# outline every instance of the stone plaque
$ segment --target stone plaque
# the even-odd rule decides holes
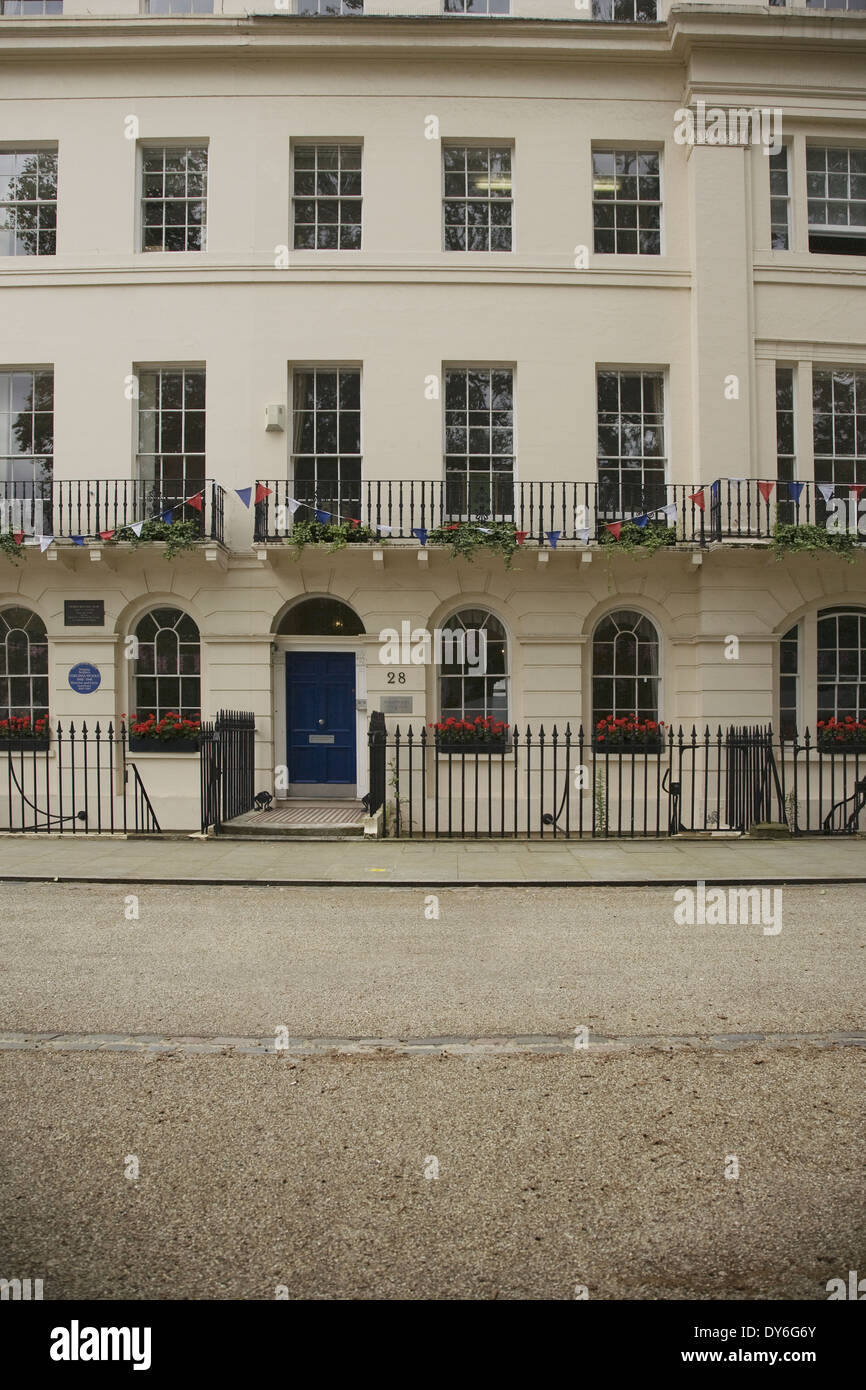
[[[381,696],[381,712],[384,714],[400,715],[413,714],[413,698],[410,696]]]
[[[105,605],[104,600],[64,600],[64,626],[104,626],[105,620]]]

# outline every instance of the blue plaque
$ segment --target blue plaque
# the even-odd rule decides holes
[[[68,683],[71,689],[77,693],[84,694],[92,693],[98,689],[101,683],[101,672],[95,665],[85,662],[75,664],[70,670],[68,677]]]

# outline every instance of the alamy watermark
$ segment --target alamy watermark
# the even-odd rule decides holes
[[[726,890],[721,888],[707,890],[705,881],[698,880],[694,889],[685,887],[674,891],[674,922],[679,925],[763,925],[763,935],[778,935],[782,929],[782,889],[732,887]]]
[[[677,144],[723,146],[760,145],[767,156],[778,154],[782,148],[782,122],[783,112],[781,108],[733,108],[709,107],[701,98],[694,108],[678,108],[674,114],[675,127],[674,139]]]
[[[443,665],[470,668],[476,674],[485,675],[487,667],[487,633],[483,630],[468,629],[442,630],[412,629],[410,621],[402,621],[400,632],[393,628],[382,629],[379,634],[379,662],[384,665]]]

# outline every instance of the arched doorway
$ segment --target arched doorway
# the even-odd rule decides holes
[[[285,767],[283,777],[277,777],[277,795],[299,798],[355,799],[367,790],[366,710],[366,672],[363,657],[364,623],[348,604],[329,595],[307,597],[289,607],[276,626],[275,696],[277,765]]]

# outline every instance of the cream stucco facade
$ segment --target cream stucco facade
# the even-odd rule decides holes
[[[797,724],[813,726],[818,714],[817,615],[866,606],[864,559],[792,553],[778,560],[763,534],[697,534],[689,495],[722,479],[777,479],[776,366],[792,369],[795,478],[814,496],[813,373],[866,373],[866,258],[810,250],[807,148],[866,150],[866,15],[753,5],[662,5],[658,24],[597,23],[567,0],[514,0],[511,19],[445,18],[430,0],[367,0],[363,19],[304,19],[223,2],[212,16],[147,17],[117,0],[65,0],[62,16],[0,18],[0,150],[58,151],[56,254],[0,256],[0,373],[53,372],[53,486],[136,478],[140,401],[129,384],[160,368],[206,371],[206,477],[225,490],[223,530],[170,561],[159,544],[103,542],[84,522],[45,517],[46,549],[29,536],[16,563],[0,553],[0,608],[24,607],[40,615],[48,636],[48,702],[52,720],[116,721],[136,708],[135,663],[126,640],[153,607],[181,608],[201,633],[201,710],[246,709],[256,714],[256,787],[274,791],[274,768],[290,763],[285,667],[292,652],[349,652],[354,660],[355,794],[367,791],[366,719],[391,694],[412,700],[389,724],[430,721],[441,713],[437,670],[428,666],[385,667],[378,659],[383,628],[439,628],[460,609],[489,609],[508,634],[507,715],[516,725],[592,722],[593,631],[609,612],[631,610],[650,618],[658,635],[657,715],[673,726],[779,721],[781,637],[798,627]],[[362,483],[442,482],[446,372],[459,366],[513,373],[514,480],[519,484],[596,484],[599,370],[663,375],[665,484],[690,518],[677,544],[648,555],[575,539],[570,519],[555,547],[531,530],[509,570],[498,554],[455,560],[446,547],[419,544],[405,518],[367,543],[333,551],[260,534],[236,490],[292,478],[292,378],[301,368],[360,372]],[[513,250],[502,252],[442,250],[442,143],[509,147],[513,174]],[[363,198],[361,249],[301,250],[292,244],[292,150],[315,142],[362,146]],[[657,151],[661,170],[661,254],[602,254],[593,248],[593,150]],[[206,145],[208,170],[206,250],[146,253],[141,247],[142,150]],[[676,142],[676,110],[697,104],[780,109],[789,171],[789,249],[771,249],[770,161],[761,145],[693,146]],[[198,770],[195,756],[140,753],[137,759],[164,828],[198,825]],[[279,635],[282,618],[305,596],[339,597],[362,620],[363,635]],[[65,626],[67,599],[104,599],[103,626]],[[99,690],[76,694],[67,677],[79,661],[99,667]],[[284,406],[286,429],[265,429],[269,405]],[[738,660],[725,655],[729,636],[740,639]]]

